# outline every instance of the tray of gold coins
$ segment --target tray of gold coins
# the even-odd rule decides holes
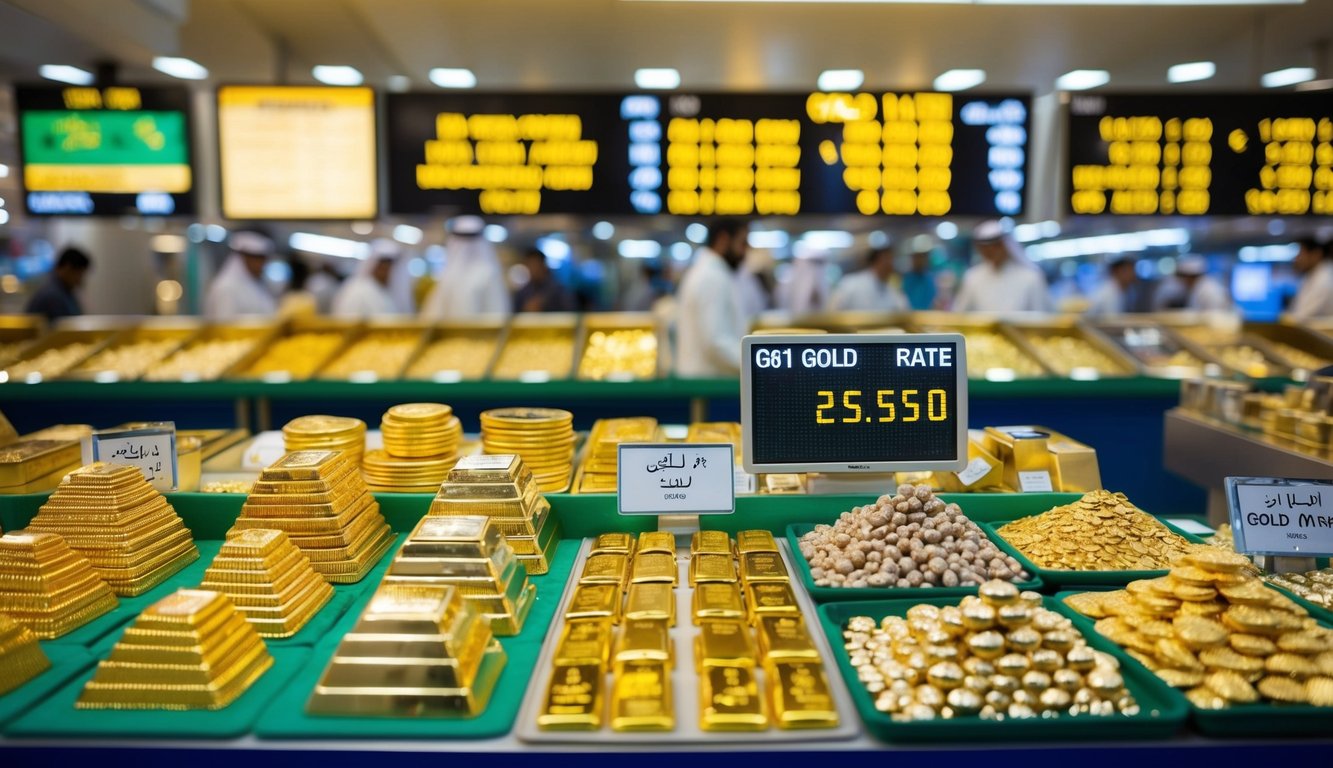
[[[625,381],[656,378],[658,372],[659,344],[653,317],[650,313],[595,313],[585,317],[581,342],[577,378],[587,380]]]
[[[1041,363],[1059,376],[1079,380],[1132,376],[1139,372],[1139,364],[1122,349],[1093,329],[1069,317],[1038,321],[1012,321],[1007,324],[1028,343]]]
[[[1150,671],[1177,691],[1176,696],[1189,704],[1195,725],[1206,735],[1222,737],[1326,736],[1333,727],[1333,629],[1310,616],[1305,609],[1252,573],[1253,565],[1247,557],[1215,547],[1202,547],[1179,560],[1166,576],[1129,583],[1124,591],[1059,594],[1067,606],[1083,617],[1075,620],[1086,632],[1094,632],[1125,648],[1131,667]]]
[[[859,730],[850,699],[832,660],[830,645],[814,624],[814,604],[789,577],[788,557],[769,531],[741,531],[734,542],[724,531],[700,531],[678,549],[674,533],[654,531],[640,534],[608,533],[584,542],[536,667],[514,732],[521,741],[548,744],[699,744],[833,741],[854,738]]]
[[[914,316],[914,325],[922,332],[943,332],[964,334],[966,341],[967,370],[969,378],[999,381],[1047,377],[1049,372],[1038,359],[1036,353],[1023,338],[993,318],[965,316],[947,313],[925,312]]]
[[[359,381],[363,382],[396,379],[400,377],[414,353],[419,349],[426,330],[426,325],[407,323],[371,323],[317,373],[319,379]]]
[[[1312,616],[1326,624],[1333,625],[1333,566],[1299,573],[1268,574],[1263,577],[1269,585],[1278,589],[1291,597]]]
[[[143,378],[148,381],[214,381],[276,333],[276,327],[270,320],[236,320],[224,325],[207,325],[181,348],[149,368]]]
[[[121,333],[100,350],[65,374],[64,379],[101,381],[136,381],[166,358],[181,349],[200,333],[202,326],[196,321],[179,318],[150,318],[139,326]]]
[[[1189,378],[1202,375],[1206,366],[1217,362],[1206,354],[1200,355],[1186,346],[1169,330],[1149,320],[1123,318],[1111,319],[1099,319],[1093,327],[1128,354],[1134,357],[1149,375],[1164,378]]]
[[[34,342],[42,333],[45,327],[45,319],[38,315],[0,315],[0,366],[6,365],[10,361],[18,357],[28,345]]]
[[[660,442],[662,438],[656,419],[649,417],[630,417],[625,418],[602,419],[595,422],[584,445],[583,457],[574,481],[572,493],[617,493],[618,449],[621,443]]]
[[[1279,362],[1293,370],[1294,378],[1303,379],[1323,368],[1333,364],[1333,339],[1305,327],[1278,323],[1246,323],[1245,327],[1246,333],[1263,340],[1269,351]]]
[[[451,382],[484,379],[496,354],[503,329],[502,323],[490,321],[475,321],[471,323],[455,323],[433,326],[419,353],[408,365],[403,378],[414,380],[431,380],[439,382]]]
[[[570,378],[573,367],[578,316],[573,314],[550,313],[538,315],[519,315],[511,321],[490,374],[492,379],[536,382]]]
[[[1196,354],[1206,354],[1211,356],[1227,369],[1252,378],[1290,377],[1291,371],[1270,348],[1267,341],[1253,334],[1243,333],[1239,328],[1219,327],[1203,324],[1190,325],[1176,325],[1171,328]]]
[[[78,325],[62,324],[45,336],[26,345],[18,356],[10,361],[0,375],[0,383],[37,383],[59,378],[102,349],[116,337],[123,333],[123,328],[108,327],[94,328]]]
[[[360,323],[323,319],[303,319],[292,321],[282,334],[268,340],[243,357],[227,373],[225,377],[235,379],[258,379],[266,381],[279,382],[309,379],[343,349],[349,338],[361,329]]]

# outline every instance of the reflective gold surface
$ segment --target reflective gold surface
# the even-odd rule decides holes
[[[1054,508],[1042,514],[1018,519],[997,529],[998,534],[1037,565],[1045,568],[1071,570],[1151,570],[1168,568],[1173,560],[1188,551],[1190,544],[1153,517],[1134,506],[1124,495],[1095,490],[1072,504]]]
[[[7,694],[50,668],[51,664],[40,647],[37,636],[30,630],[15,621],[4,613],[0,611],[0,696]]]
[[[204,575],[201,588],[226,594],[261,636],[280,638],[294,635],[327,604],[333,595],[333,589],[314,569],[308,559],[283,531],[270,529],[248,529],[228,537]]]
[[[41,639],[55,639],[114,609],[119,602],[108,584],[95,572],[87,559],[71,549],[61,536],[53,533],[18,531],[0,536],[0,612],[26,627]]]

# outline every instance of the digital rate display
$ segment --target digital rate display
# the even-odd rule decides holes
[[[743,461],[748,472],[874,472],[961,469],[967,464],[967,398],[965,341],[960,334],[901,334],[878,336],[859,334],[749,336],[743,340],[742,387]]]
[[[188,92],[182,88],[18,86],[15,91],[19,119],[20,153],[26,209],[32,215],[165,215],[194,213]]]
[[[1073,95],[1069,107],[1068,153],[1069,213],[1100,215],[1333,215],[1333,93],[1325,92],[1265,94]]]
[[[794,215],[798,213],[920,215],[1021,215],[1027,182],[1030,98],[1018,95],[968,96],[920,92],[832,93],[775,94],[389,94],[387,100],[389,209],[394,213],[466,212],[497,215],[542,213],[716,215]]]

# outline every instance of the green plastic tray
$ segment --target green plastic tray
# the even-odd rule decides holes
[[[473,718],[405,718],[341,716],[312,716],[305,712],[306,703],[343,635],[352,629],[370,595],[366,594],[338,623],[326,639],[315,646],[311,659],[288,686],[278,693],[255,728],[256,736],[267,739],[369,739],[392,738],[478,739],[503,736],[512,729],[546,635],[561,599],[579,548],[580,540],[561,540],[553,554],[550,571],[545,575],[530,577],[537,590],[535,601],[521,633],[516,636],[499,638],[508,658],[486,711]]]
[[[1121,661],[1127,687],[1140,706],[1141,712],[1134,716],[1037,718],[1025,720],[988,721],[975,717],[913,722],[898,722],[876,709],[871,694],[862,686],[843,646],[842,627],[852,616],[867,615],[879,620],[887,616],[905,616],[908,609],[919,604],[945,606],[957,604],[958,599],[937,597],[928,599],[830,603],[820,605],[818,609],[820,620],[862,720],[871,734],[889,742],[1018,742],[1092,740],[1164,739],[1172,737],[1187,719],[1187,709],[1181,697],[1142,666],[1128,666],[1132,661],[1116,646],[1098,635],[1085,633],[1090,646],[1111,654]],[[1051,610],[1061,610],[1056,600],[1048,597],[1043,602]]]
[[[901,588],[897,587],[875,587],[857,588],[823,587],[815,586],[809,565],[800,552],[799,538],[815,528],[815,524],[796,524],[786,527],[786,538],[792,553],[792,558],[806,589],[815,601],[819,603],[849,601],[907,599],[943,597],[958,597],[977,594],[979,586]],[[1015,583],[1020,589],[1041,591],[1043,583],[1035,566],[1008,544],[987,533],[997,548],[1014,557],[1034,577],[1029,580]]]
[[[1278,591],[1306,610],[1312,617],[1325,624],[1333,626],[1333,611],[1310,601],[1283,587],[1266,582],[1267,586]]]
[[[44,644],[42,648],[52,666],[36,677],[0,698],[0,732],[4,732],[7,724],[30,710],[37,704],[76,675],[91,666],[94,660],[86,648],[74,645]]]
[[[1192,722],[1200,732],[1210,737],[1223,738],[1249,737],[1260,738],[1303,736],[1327,737],[1333,730],[1333,707],[1316,707],[1308,705],[1286,705],[1266,703],[1237,705],[1221,710],[1207,710],[1194,707],[1182,693],[1173,688],[1169,688],[1170,695],[1181,705],[1188,709]],[[1068,591],[1056,595],[1061,612],[1069,616],[1084,635],[1107,643],[1111,643],[1096,631],[1092,620],[1063,604],[1064,599],[1078,592]],[[1127,654],[1119,651],[1122,664],[1131,670],[1152,675],[1151,671]]]

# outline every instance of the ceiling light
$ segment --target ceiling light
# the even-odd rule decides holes
[[[497,224],[490,224],[483,227],[483,238],[492,243],[502,243],[506,241],[508,237],[508,231],[504,226]]]
[[[944,221],[937,225],[935,231],[937,236],[942,240],[951,240],[957,237],[959,231],[957,225],[952,222]]]
[[[338,257],[364,259],[369,253],[369,244],[353,240],[311,233],[298,232],[291,235],[288,241],[288,246],[294,250]]]
[[[934,80],[934,90],[949,92],[966,90],[980,85],[986,81],[986,72],[981,69],[952,69],[943,73]]]
[[[640,68],[635,71],[634,78],[636,86],[643,89],[673,89],[679,87],[681,80],[678,70],[671,68]]]
[[[1311,67],[1291,67],[1264,74],[1261,79],[1262,87],[1271,88],[1285,87],[1313,80],[1315,76],[1315,70]]]
[[[784,247],[789,243],[789,237],[786,232],[779,230],[753,230],[748,233],[747,240],[748,247],[756,249],[776,249]]]
[[[39,74],[44,78],[73,85],[88,86],[94,84],[95,78],[92,73],[74,66],[49,64],[39,67]]]
[[[544,253],[549,263],[556,266],[568,260],[571,255],[571,248],[568,243],[556,236],[549,236],[538,238],[535,243],[536,247]]]
[[[659,242],[651,240],[636,240],[630,239],[621,241],[618,246],[618,253],[622,258],[631,259],[654,259],[660,256],[662,248]]]
[[[353,86],[360,85],[363,81],[363,77],[360,71],[353,67],[342,65],[317,65],[312,68],[312,74],[315,79],[327,85],[340,86]]]
[[[1107,84],[1111,78],[1106,70],[1079,69],[1068,72],[1057,78],[1055,85],[1057,90],[1069,91],[1084,90],[1098,87]]]
[[[690,244],[685,242],[677,242],[672,245],[670,249],[670,253],[673,260],[681,262],[690,260],[693,250]]]
[[[393,231],[393,239],[407,245],[416,245],[422,241],[424,234],[421,228],[406,224],[396,225]]]
[[[685,230],[686,238],[691,242],[697,244],[703,244],[707,239],[709,233],[707,226],[701,223],[696,222],[688,225]]]
[[[817,86],[820,91],[850,91],[861,87],[864,81],[864,74],[862,70],[856,69],[840,69],[838,70],[825,70],[818,77]]]
[[[441,88],[468,89],[476,87],[477,79],[475,75],[469,68],[432,68],[429,73],[429,78],[432,83]]]
[[[1208,61],[1201,61],[1174,65],[1168,68],[1167,79],[1169,83],[1179,83],[1194,82],[1211,79],[1216,74],[1216,66],[1214,62]]]
[[[209,74],[207,68],[188,58],[178,57],[159,56],[153,58],[152,63],[153,68],[167,75],[181,79],[192,80],[202,80],[207,78]]]
[[[809,248],[820,250],[828,250],[849,248],[853,245],[854,239],[850,232],[838,230],[815,230],[804,233],[799,240]]]
[[[364,236],[370,235],[375,230],[375,224],[370,221],[355,221],[349,226],[353,233]]]
[[[603,241],[611,239],[614,235],[615,229],[614,225],[610,222],[606,221],[598,221],[592,228],[592,235],[595,239]]]

